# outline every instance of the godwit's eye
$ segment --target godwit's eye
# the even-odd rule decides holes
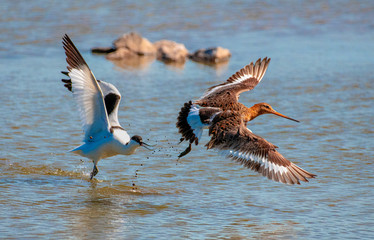
[[[270,108],[268,105],[265,105],[265,108],[271,109]]]

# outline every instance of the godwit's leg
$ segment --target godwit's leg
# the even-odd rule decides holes
[[[189,146],[177,157],[180,158],[188,154],[191,150],[191,145],[193,144],[189,143]]]

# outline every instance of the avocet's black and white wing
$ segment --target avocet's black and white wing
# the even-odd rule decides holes
[[[120,126],[118,119],[118,112],[119,106],[121,99],[122,98],[120,93],[116,87],[113,84],[100,80],[97,79],[97,83],[98,82],[104,96],[104,99],[105,105],[109,120],[111,126]],[[72,84],[71,79],[62,79],[62,82],[65,82],[64,86],[70,91],[72,91]],[[69,72],[63,71],[62,72],[60,72],[69,77]]]
[[[99,84],[103,92],[106,109],[108,116],[110,124],[113,127],[120,127],[120,124],[118,120],[118,114],[119,104],[121,99],[121,95],[117,88],[112,84],[103,81],[99,81]]]
[[[71,86],[66,87],[73,92],[73,95],[79,109],[84,132],[85,133],[84,140],[85,142],[94,141],[109,135],[111,126],[108,117],[103,94],[101,88],[87,64],[69,37],[66,34],[63,38],[63,44],[67,58],[66,59],[68,66],[68,75],[71,81]]]

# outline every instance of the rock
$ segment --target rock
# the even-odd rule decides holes
[[[197,51],[188,57],[193,60],[199,62],[205,62],[216,63],[228,61],[231,56],[231,54],[229,50],[221,47],[212,47],[214,48],[201,49],[197,50]]]
[[[135,56],[139,56],[137,54],[133,52],[126,48],[120,48],[106,55],[106,58],[109,60],[120,60],[126,58],[131,58]]]
[[[117,49],[125,48],[139,55],[155,55],[156,53],[156,49],[150,41],[145,38],[144,38],[139,34],[132,32],[125,34],[113,42],[116,49]]]
[[[91,51],[92,53],[99,54],[106,54],[116,51],[114,50],[117,50],[112,47],[95,47],[97,48],[92,48]]]
[[[169,40],[161,40],[156,42],[155,41],[154,45],[157,51],[157,59],[163,61],[167,62],[171,62],[184,63],[188,55],[188,51],[185,46],[184,44],[179,43]]]

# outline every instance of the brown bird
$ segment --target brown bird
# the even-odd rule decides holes
[[[186,102],[181,109],[176,126],[182,135],[181,142],[185,140],[189,142],[189,146],[178,157],[182,157],[190,152],[192,143],[198,144],[204,128],[209,128],[210,141],[206,145],[207,149],[217,149],[224,155],[240,163],[246,167],[258,172],[270,179],[276,181],[289,184],[300,184],[300,181],[308,182],[308,178],[314,178],[316,175],[307,172],[288,160],[276,151],[276,146],[259,136],[254,134],[246,126],[247,122],[252,120],[258,116],[264,114],[273,114],[293,121],[300,122],[277,112],[268,103],[258,103],[249,108],[238,101],[240,94],[243,92],[252,90],[262,79],[269,65],[270,59],[266,57],[262,60],[258,59],[255,64],[251,63],[240,70],[230,77],[226,82],[210,87],[199,100]]]

